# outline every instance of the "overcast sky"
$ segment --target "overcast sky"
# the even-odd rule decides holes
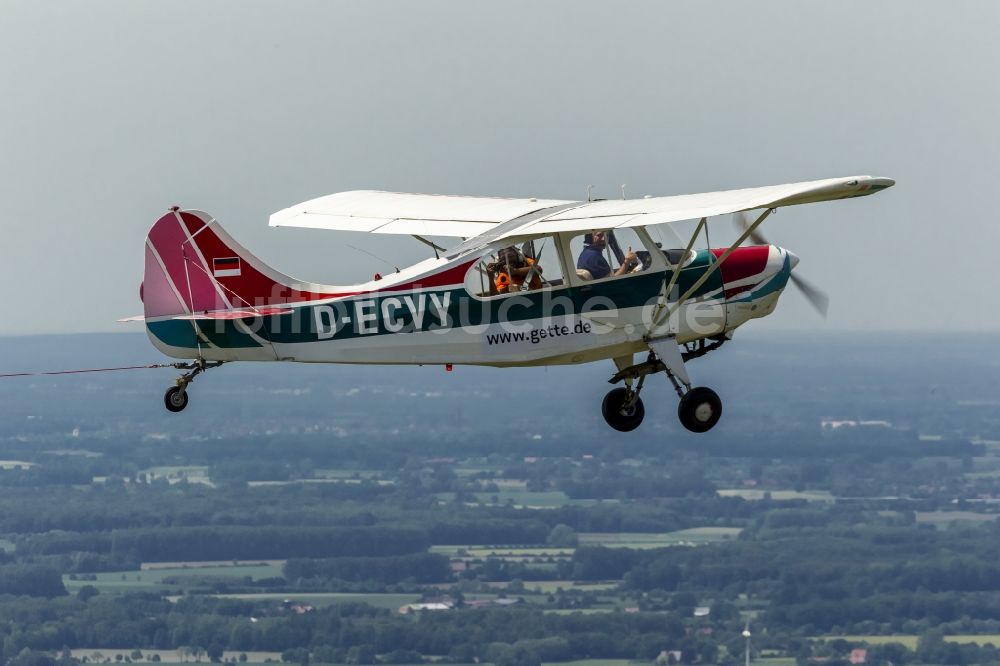
[[[342,284],[366,280],[387,266],[349,246],[362,248],[401,266],[426,257],[426,248],[408,238],[268,228],[268,214],[311,197],[352,189],[579,199],[593,183],[595,196],[616,197],[625,182],[630,196],[678,194],[860,174],[894,177],[898,186],[873,197],[784,209],[766,223],[764,232],[802,257],[799,271],[826,289],[833,300],[827,322],[812,313],[799,295],[787,292],[774,316],[749,324],[756,329],[858,329],[993,330],[1000,328],[995,250],[1000,238],[994,194],[1000,184],[1000,3],[992,2],[451,2],[185,2],[0,0],[0,186],[2,193],[0,269],[7,305],[0,334],[123,330],[113,319],[142,312],[138,298],[144,234],[171,204],[208,210],[241,242],[277,269],[308,281]],[[713,245],[733,236],[729,219],[712,225]]]

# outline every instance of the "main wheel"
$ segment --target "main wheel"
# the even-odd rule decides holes
[[[175,386],[168,389],[164,396],[164,402],[167,409],[172,412],[180,412],[188,405],[188,396],[186,391],[177,386]]]
[[[695,387],[689,391],[682,397],[678,406],[678,416],[683,426],[690,431],[698,433],[707,432],[717,423],[722,414],[722,406],[721,399],[712,389],[705,387]]]
[[[637,398],[631,407],[623,408],[628,398],[628,390],[624,388],[615,388],[606,395],[602,404],[602,413],[609,426],[621,432],[630,432],[640,425],[644,417],[644,408],[641,398]]]

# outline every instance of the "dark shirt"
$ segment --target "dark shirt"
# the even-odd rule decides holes
[[[594,279],[601,279],[608,276],[611,272],[611,268],[607,261],[604,257],[602,252],[602,248],[592,245],[587,245],[578,257],[577,268],[589,271]]]

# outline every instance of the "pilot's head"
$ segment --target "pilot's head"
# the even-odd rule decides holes
[[[524,263],[523,257],[515,247],[511,246],[500,249],[498,253],[498,260],[501,264],[508,265],[512,267],[521,267]]]
[[[602,248],[606,247],[607,243],[607,237],[605,231],[595,231],[588,235],[590,238],[590,245],[598,248]]]

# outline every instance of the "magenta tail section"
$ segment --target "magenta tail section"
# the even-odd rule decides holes
[[[232,239],[212,217],[200,211],[172,210],[157,221],[150,230],[146,242],[144,275],[142,291],[145,318],[196,314],[226,310],[238,310],[298,302],[328,296],[304,288],[297,281],[270,268]]]

